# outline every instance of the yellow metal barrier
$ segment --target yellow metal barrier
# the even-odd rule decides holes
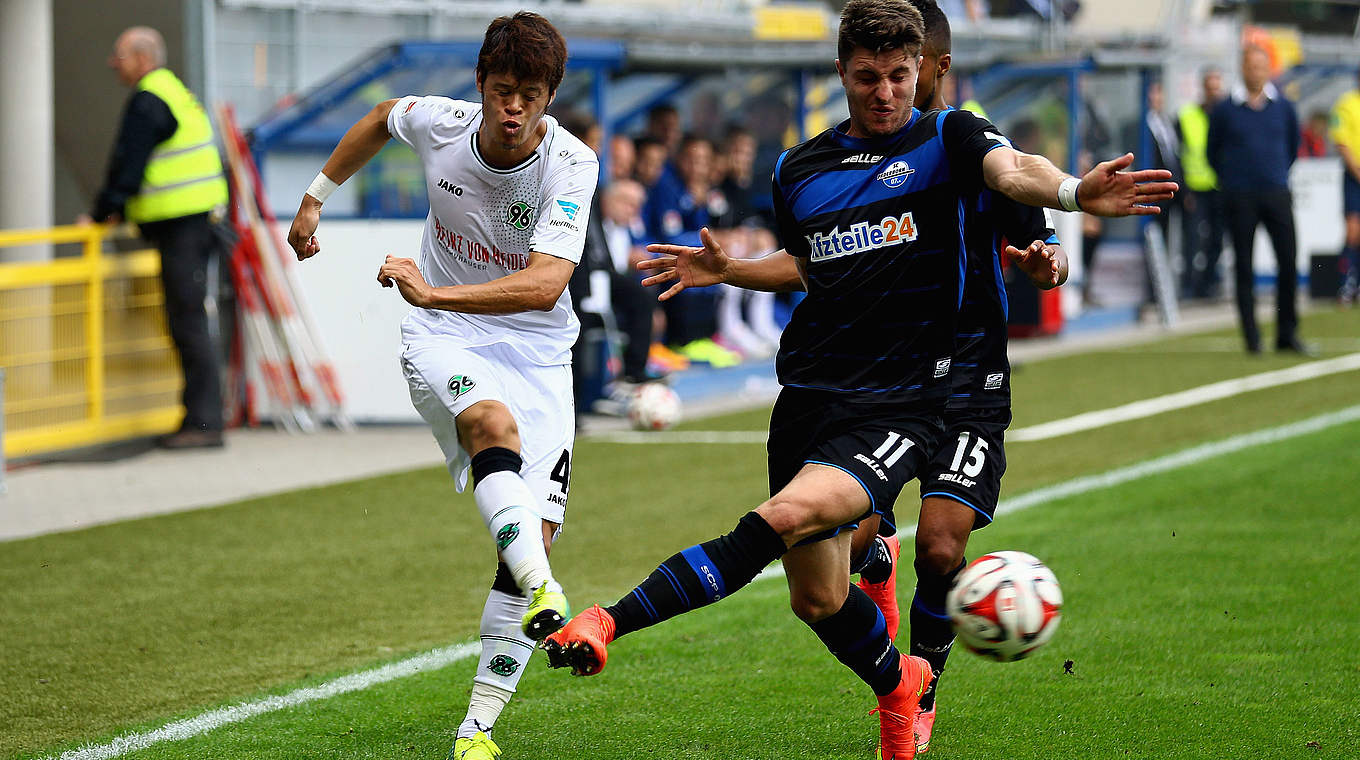
[[[4,370],[4,453],[7,458],[27,457],[122,439],[172,431],[184,415],[179,400],[182,379],[164,317],[159,257],[155,250],[114,253],[105,251],[105,241],[127,233],[102,225],[80,225],[38,230],[0,231],[0,249],[21,246],[79,246],[79,255],[61,256],[42,261],[0,262],[0,365]]]

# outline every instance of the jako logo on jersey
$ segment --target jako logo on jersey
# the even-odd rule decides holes
[[[454,399],[456,399],[476,386],[475,381],[468,377],[463,375],[453,375],[448,384],[448,388]]]
[[[985,377],[984,390],[990,390],[999,389],[1003,383],[1004,373],[990,373]]]
[[[908,176],[915,172],[905,161],[895,161],[875,178],[883,183],[890,188],[897,188],[904,184]]]
[[[951,365],[951,358],[939,359],[935,364],[934,375],[935,378],[941,378],[945,376],[949,373]]]
[[[498,532],[496,538],[497,549],[503,551],[520,535],[520,530],[517,522],[504,525]]]
[[[841,164],[858,163],[876,163],[882,160],[885,156],[867,153],[861,153],[847,157],[841,161]]]
[[[857,222],[844,233],[837,227],[829,232],[805,236],[811,251],[811,260],[817,261],[845,256],[916,240],[918,234],[911,211],[898,217],[888,216],[873,225],[867,222]]]
[[[461,197],[463,193],[463,189],[459,186],[453,185],[445,179],[440,178],[437,183],[438,187],[456,196]]]

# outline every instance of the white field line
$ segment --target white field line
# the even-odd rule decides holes
[[[632,444],[652,444],[656,443],[679,444],[763,444],[767,442],[768,433],[764,431],[621,431],[591,435],[589,440],[609,443]]]
[[[194,717],[172,722],[152,731],[126,734],[104,744],[85,747],[63,753],[59,760],[107,760],[163,742],[184,740],[206,733],[222,726],[243,721],[254,716],[285,709],[355,691],[363,690],[382,683],[428,671],[436,670],[480,654],[480,642],[473,641],[436,649],[391,664],[341,677],[314,687],[307,687],[285,694],[242,703],[206,712]]]
[[[1304,381],[1349,371],[1360,370],[1360,352],[1339,357],[1296,365],[1292,367],[1217,382],[1131,403],[1008,431],[1006,437],[1009,442],[1033,442],[1098,428],[1224,399],[1250,392]],[[763,431],[623,431],[590,435],[591,440],[620,444],[765,444],[769,435]]]
[[[476,655],[480,650],[479,642],[474,641],[437,649],[388,665],[338,678],[315,687],[307,687],[290,693],[210,711],[195,717],[174,722],[149,732],[125,734],[106,744],[87,746],[46,760],[106,760],[162,742],[184,740],[251,717],[363,689],[389,681],[441,668]],[[1050,501],[1106,488],[1150,475],[1189,466],[1209,459],[1256,446],[1302,436],[1339,425],[1360,420],[1360,405],[1281,426],[1242,434],[1129,466],[1031,491],[1001,503],[996,514],[1016,512]],[[758,576],[756,580],[784,577],[783,565],[773,565]],[[914,527],[902,531],[904,536],[914,535]]]
[[[1024,442],[1043,440],[1163,413],[1230,397],[1253,391],[1304,381],[1338,373],[1360,369],[1360,352],[1339,357],[1296,365],[1285,369],[1270,371],[1214,383],[1106,409],[1089,412],[1058,420],[1009,431],[1006,435],[1007,441]]]

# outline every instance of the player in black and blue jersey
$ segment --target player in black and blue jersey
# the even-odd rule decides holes
[[[916,752],[912,731],[919,698],[932,677],[929,662],[897,652],[878,606],[849,580],[851,529],[861,519],[889,508],[900,490],[930,460],[943,429],[940,414],[950,394],[953,346],[967,260],[963,230],[967,200],[989,187],[1030,205],[1078,206],[1106,216],[1156,212],[1152,205],[1176,189],[1164,171],[1123,172],[1132,155],[1102,165],[1080,180],[1065,176],[1044,159],[1014,151],[988,122],[963,111],[921,113],[912,107],[923,36],[921,16],[906,0],[850,0],[842,15],[837,65],[849,102],[850,120],[783,154],[773,178],[778,233],[794,266],[764,280],[759,261],[728,263],[731,284],[775,289],[801,283],[808,293],[782,338],[777,368],[783,390],[772,417],[769,450],[771,498],[743,517],[731,534],[679,551],[614,606],[585,611],[544,643],[551,664],[584,676],[601,671],[612,639],[733,594],[773,560],[783,558],[795,613],[878,695],[882,757],[903,760]]]

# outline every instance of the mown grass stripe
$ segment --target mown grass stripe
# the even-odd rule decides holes
[[[105,744],[88,746],[61,754],[58,760],[107,760],[163,742],[185,740],[252,717],[368,688],[386,682],[445,667],[478,654],[481,646],[473,641],[432,650],[395,663],[341,677],[317,686],[213,710],[194,717],[173,722],[152,731],[126,734]],[[1360,420],[1360,404],[1286,425],[1238,435],[1093,476],[1080,477],[1064,483],[1034,490],[1003,502],[997,510],[998,514],[1011,513],[1044,503],[1118,485],[1147,476],[1185,467],[1248,448],[1306,435],[1339,425]],[[784,576],[782,565],[774,565],[757,578],[775,578]],[[914,535],[914,527],[901,530],[904,536]]]

